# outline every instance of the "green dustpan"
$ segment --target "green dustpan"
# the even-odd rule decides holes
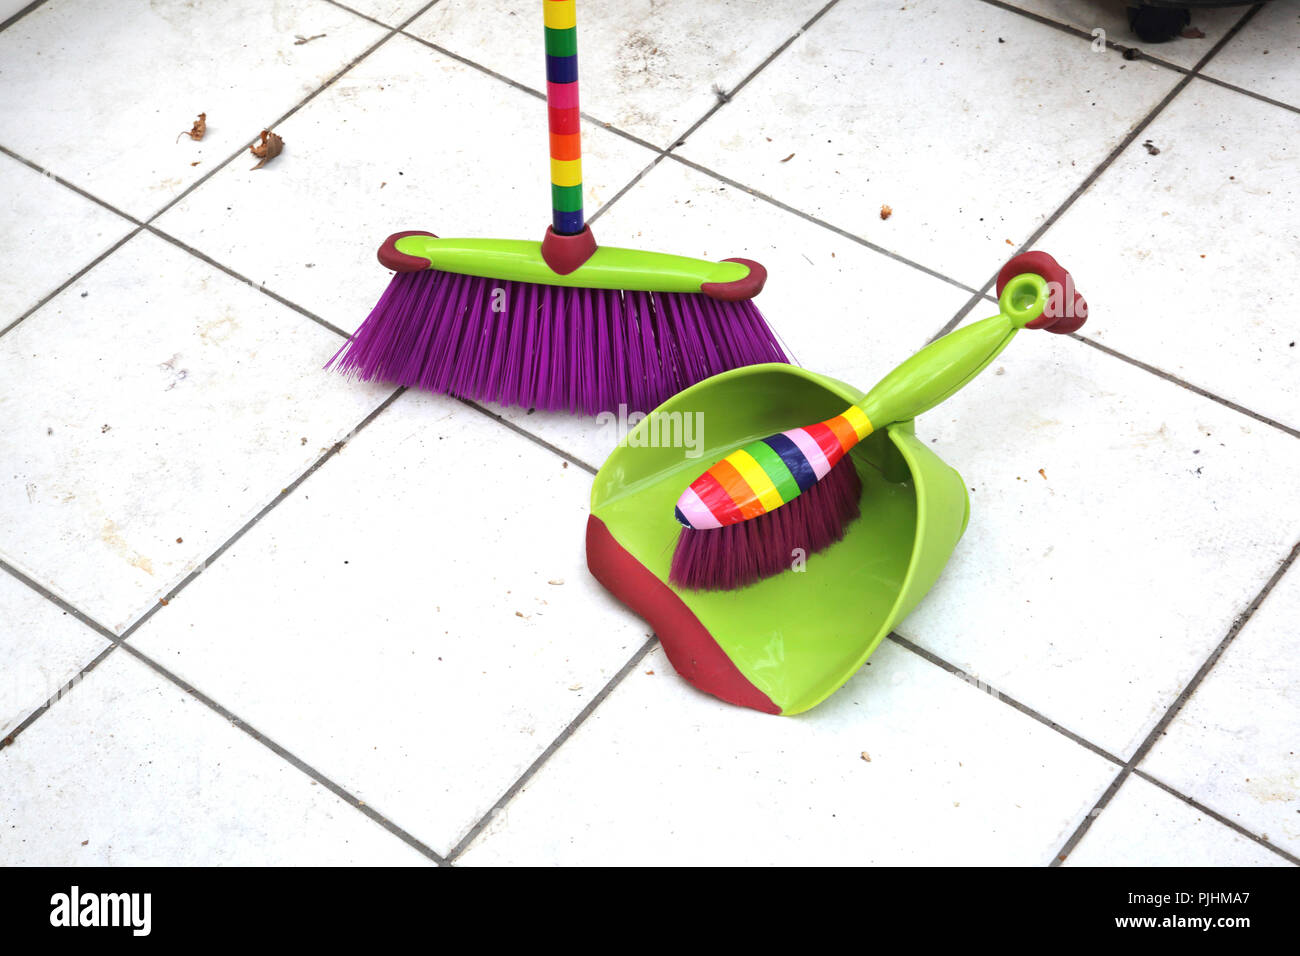
[[[885,420],[849,453],[862,481],[861,513],[840,542],[806,560],[805,565],[736,591],[683,591],[667,583],[679,526],[673,515],[680,492],[714,463],[741,445],[798,425],[825,420],[868,399],[868,394],[843,382],[790,365],[766,364],[736,369],[705,380],[669,399],[631,430],[594,478],[587,534],[588,566],[597,580],[653,627],[674,667],[690,683],[729,702],[776,714],[793,715],[817,705],[848,680],[935,583],[967,525],[969,505],[964,479],[915,436],[912,422]],[[1007,276],[1008,268],[1025,265],[1025,256],[1014,258],[999,278],[1001,314],[963,328],[935,342],[899,367],[869,394],[880,408],[882,389],[914,399],[892,405],[917,415],[955,392],[997,356],[1023,326],[1043,328],[1059,321],[1043,311],[1064,271],[1044,254],[1028,253],[1040,274]],[[689,424],[703,422],[703,439],[687,458],[679,441]],[[1053,331],[1071,331],[1083,322],[1064,318]],[[1086,315],[1082,298],[1072,301]]]

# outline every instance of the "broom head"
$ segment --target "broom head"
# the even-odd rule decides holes
[[[591,414],[625,405],[632,410],[650,410],[677,392],[712,375],[744,365],[789,361],[751,298],[767,275],[757,263],[737,259],[750,270],[747,281],[700,287],[702,292],[648,292],[498,279],[428,268],[428,260],[398,252],[395,243],[406,236],[436,237],[419,233],[398,233],[385,244],[380,261],[399,270],[369,316],[327,365],[365,380],[379,380],[475,400],[513,406]],[[742,287],[746,297],[728,301],[728,285]],[[711,269],[726,264],[702,263]]]

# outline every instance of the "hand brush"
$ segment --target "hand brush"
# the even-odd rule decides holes
[[[633,410],[648,410],[694,382],[739,366],[788,360],[752,299],[763,287],[767,272],[747,258],[712,261],[597,245],[583,214],[574,0],[543,0],[553,219],[542,241],[439,238],[428,232],[401,232],[389,237],[379,251],[379,262],[397,273],[369,316],[327,365],[360,377],[509,405],[591,414],[626,404]]]
[[[935,406],[967,384],[1003,350],[1020,328],[1045,328],[1058,333],[1073,332],[1086,321],[1087,304],[1074,289],[1072,278],[1045,252],[1029,252],[1013,258],[998,274],[999,314],[954,331],[934,341],[893,370],[860,401],[832,419],[751,442],[710,467],[682,493],[674,512],[682,527],[668,578],[677,587],[699,590],[733,590],[790,569],[794,554],[812,555],[842,539],[847,525],[859,516],[860,479],[848,451],[875,430],[910,419]]]

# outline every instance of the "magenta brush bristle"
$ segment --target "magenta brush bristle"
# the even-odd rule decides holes
[[[785,505],[753,519],[711,530],[681,529],[670,569],[669,582],[679,587],[694,590],[736,590],[790,569],[800,551],[806,558],[841,540],[849,523],[858,518],[861,482],[851,457],[846,455],[815,485]]]
[[[378,380],[499,404],[591,414],[625,405],[632,411],[649,411],[676,392],[707,377],[739,366],[788,360],[756,306],[750,300],[719,302],[704,294],[626,292],[503,281],[432,270],[396,274],[370,315],[327,365],[369,381]]]

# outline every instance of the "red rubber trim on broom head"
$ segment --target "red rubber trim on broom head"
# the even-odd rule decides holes
[[[676,671],[692,685],[727,702],[772,714],[781,714],[781,709],[745,677],[681,598],[620,545],[600,519],[591,514],[587,525],[586,546],[588,567],[594,577],[618,599],[650,624]]]
[[[703,283],[699,291],[716,300],[732,302],[750,299],[758,295],[767,280],[767,271],[760,263],[746,258],[730,258],[722,261],[739,263],[748,266],[749,272],[745,277],[725,283]]]
[[[1049,254],[1042,251],[1032,251],[1016,255],[1001,268],[996,281],[996,294],[1000,296],[1007,282],[1016,275],[1028,273],[1037,274],[1049,283],[1055,283],[1062,293],[1051,298],[1042,315],[1024,327],[1031,329],[1046,329],[1057,334],[1066,334],[1075,331],[1085,323],[1088,313],[1087,301],[1075,290],[1072,276]],[[1064,314],[1060,313],[1064,302]]]
[[[389,236],[383,243],[378,251],[378,261],[387,268],[399,273],[423,271],[430,268],[431,264],[429,260],[423,257],[405,254],[397,250],[396,243],[399,239],[410,236],[425,236],[436,238],[435,234],[420,230],[415,230],[395,233]]]

